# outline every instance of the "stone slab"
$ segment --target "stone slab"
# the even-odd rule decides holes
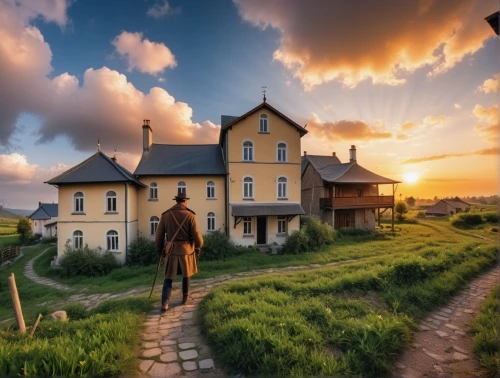
[[[150,357],[157,356],[161,354],[162,352],[163,351],[159,348],[152,348],[154,349],[149,349],[145,350],[142,352],[142,356],[147,358]]]
[[[193,359],[198,357],[198,353],[196,350],[190,349],[192,350],[187,350],[179,352],[179,356],[183,359],[181,360],[188,360]]]
[[[174,340],[172,340],[166,339],[168,340],[163,340],[160,342],[160,346],[166,346],[175,345],[178,343]]]
[[[452,356],[453,360],[457,361],[461,361],[469,359],[470,358],[466,355],[458,352],[454,352]]]
[[[163,362],[170,362],[177,361],[177,353],[175,352],[168,352],[160,355],[160,360]]]
[[[438,336],[442,338],[448,337],[449,335],[449,334],[443,331],[437,330],[435,331]]]
[[[155,362],[149,371],[149,375],[153,377],[167,377],[172,376],[176,374],[178,374],[182,371],[180,365],[177,363],[169,363],[167,364]]]
[[[214,369],[214,363],[212,359],[207,359],[199,361],[199,366],[200,370],[209,370]]]
[[[197,369],[197,365],[196,362],[192,361],[185,361],[187,362],[183,362],[183,369],[186,371],[193,371]]]
[[[143,360],[140,362],[139,369],[144,373],[148,371],[151,366],[153,365],[154,361],[152,360]]]
[[[195,347],[195,344],[193,343],[182,343],[178,345],[179,348],[184,350],[186,349],[190,349]]]
[[[158,343],[157,341],[153,341],[151,342],[147,342],[143,343],[143,348],[145,349],[149,349],[158,347]]]

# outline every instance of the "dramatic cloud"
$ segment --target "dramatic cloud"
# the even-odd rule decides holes
[[[322,122],[316,114],[312,113],[310,120],[307,123],[307,129],[313,134],[315,138],[329,140],[329,141],[338,140],[349,140],[354,141],[384,139],[392,138],[392,134],[381,127],[373,126],[359,120],[352,121],[348,120],[342,120],[331,122]]]
[[[25,183],[29,181],[33,176],[38,167],[37,165],[33,164],[28,164],[26,155],[21,155],[17,153],[13,153],[9,155],[0,155],[0,182],[19,183]]]
[[[163,0],[163,2],[159,2],[154,4],[152,7],[148,8],[146,14],[151,17],[158,19],[165,17],[168,15],[172,15],[175,14],[180,13],[180,8],[176,7],[177,8],[172,8],[169,3],[168,0]]]
[[[478,133],[484,138],[488,141],[497,144],[499,140],[499,119],[498,104],[488,108],[486,108],[480,105],[476,105],[473,110],[473,115],[477,117],[480,123],[475,126],[474,130]]]
[[[460,153],[448,154],[436,155],[418,158],[411,158],[403,160],[400,164],[412,164],[430,161],[442,160],[444,159],[469,156],[476,155],[496,155],[500,154],[500,148],[495,147],[493,148],[483,149],[465,153]]]
[[[498,92],[499,82],[500,75],[499,74],[495,74],[493,78],[485,80],[483,84],[482,85],[478,87],[478,91],[486,93],[490,93]]]
[[[418,135],[421,136],[424,131],[437,127],[443,126],[443,125],[449,118],[449,117],[442,115],[437,116],[431,115],[426,117],[420,122],[408,121],[398,126],[399,131],[396,136],[396,140],[405,140]]]
[[[404,83],[408,74],[425,67],[429,76],[445,72],[484,46],[484,40],[494,36],[483,15],[492,13],[499,6],[495,0],[480,0],[476,1],[462,0],[411,0],[403,2],[399,0],[374,1],[356,0],[342,2],[326,0],[316,0],[313,7],[308,1],[296,0],[233,0],[243,20],[263,29],[270,27],[279,30],[281,34],[280,44],[273,57],[294,73],[308,90],[321,83],[337,80],[352,88],[364,80],[371,79],[374,83],[397,85]]]
[[[167,68],[174,68],[177,64],[175,57],[167,46],[162,43],[152,42],[147,39],[143,38],[142,33],[132,33],[124,31],[111,42],[115,47],[117,52],[127,61],[129,71],[135,70],[153,75],[159,74]]]

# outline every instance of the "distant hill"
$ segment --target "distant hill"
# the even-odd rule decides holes
[[[18,219],[31,214],[33,211],[3,208],[0,212],[0,218],[5,218]]]
[[[14,209],[5,208],[3,209],[9,211],[9,212],[20,216],[21,217],[26,217],[30,215],[34,212],[34,210],[16,209]]]

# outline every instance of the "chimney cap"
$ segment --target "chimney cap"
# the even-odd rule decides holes
[[[304,151],[304,156],[307,156],[307,151]]]
[[[355,145],[351,145],[351,149],[356,149]]]
[[[143,127],[145,126],[150,127],[150,120],[148,119],[144,119],[143,122]]]

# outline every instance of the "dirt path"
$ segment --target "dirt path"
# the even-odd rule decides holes
[[[404,351],[396,364],[396,368],[393,373],[393,377],[415,378],[428,377],[470,377],[485,376],[485,370],[481,368],[479,362],[473,352],[473,336],[469,329],[468,325],[478,314],[481,304],[494,285],[498,284],[500,277],[500,265],[482,274],[468,284],[464,290],[454,297],[444,306],[430,314],[425,320],[421,322],[419,330],[414,334],[414,341],[410,348]]]

